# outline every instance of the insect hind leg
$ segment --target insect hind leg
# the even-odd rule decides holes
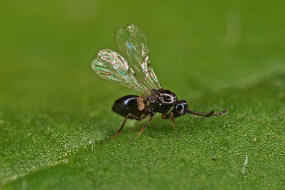
[[[122,122],[120,129],[119,127],[119,129],[114,135],[109,138],[110,140],[113,139],[120,134],[120,133],[123,129],[128,118],[129,114],[124,118],[123,124]]]

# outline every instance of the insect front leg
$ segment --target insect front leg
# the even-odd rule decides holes
[[[175,123],[175,119],[172,112],[170,114],[169,120],[170,119],[172,127],[173,127],[174,131],[175,134],[178,139],[179,137],[179,136],[176,129]]]

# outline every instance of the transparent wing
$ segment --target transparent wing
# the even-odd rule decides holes
[[[114,51],[109,49],[102,49],[104,50],[100,50],[96,58],[91,61],[91,66],[94,71],[101,77],[105,79],[112,80],[118,82],[123,85],[136,90],[141,91],[145,91],[147,90],[146,86],[139,81],[134,77],[135,73],[133,69],[129,66],[127,61],[120,55]]]
[[[145,35],[143,33],[136,25],[132,24],[124,28],[119,29],[116,35],[116,39],[118,47],[123,56],[128,60],[130,66],[135,73],[134,77],[147,88],[150,89],[155,89],[162,88],[150,64],[149,51],[148,47],[147,47]]]

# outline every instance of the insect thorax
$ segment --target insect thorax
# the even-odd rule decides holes
[[[172,91],[163,89],[153,89],[150,96],[149,94],[149,96],[145,98],[144,102],[144,106],[149,109],[150,109],[154,112],[164,113],[168,111],[172,106],[174,106],[177,101],[177,97],[176,96]]]

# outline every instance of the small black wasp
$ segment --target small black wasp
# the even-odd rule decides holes
[[[207,117],[214,116],[220,116],[228,112],[226,110],[216,113],[212,111],[208,113],[204,112],[199,112],[188,109],[188,103],[184,100],[178,100],[177,96],[171,91],[162,88],[150,64],[149,51],[146,42],[145,34],[135,25],[131,24],[124,28],[120,28],[117,33],[116,36],[117,45],[121,54],[125,56],[125,58],[116,52],[110,49],[106,49],[100,50],[96,58],[91,61],[91,67],[100,77],[118,82],[123,85],[141,92],[141,96],[133,95],[128,95],[116,100],[112,108],[113,111],[125,118],[117,133],[110,137],[111,139],[117,136],[123,129],[128,118],[129,119],[142,120],[148,117],[147,121],[135,137],[134,140],[144,131],[156,113],[162,113],[162,119],[169,119],[177,137],[178,137],[174,122],[175,118],[179,117],[187,113],[198,116],[203,116]]]

